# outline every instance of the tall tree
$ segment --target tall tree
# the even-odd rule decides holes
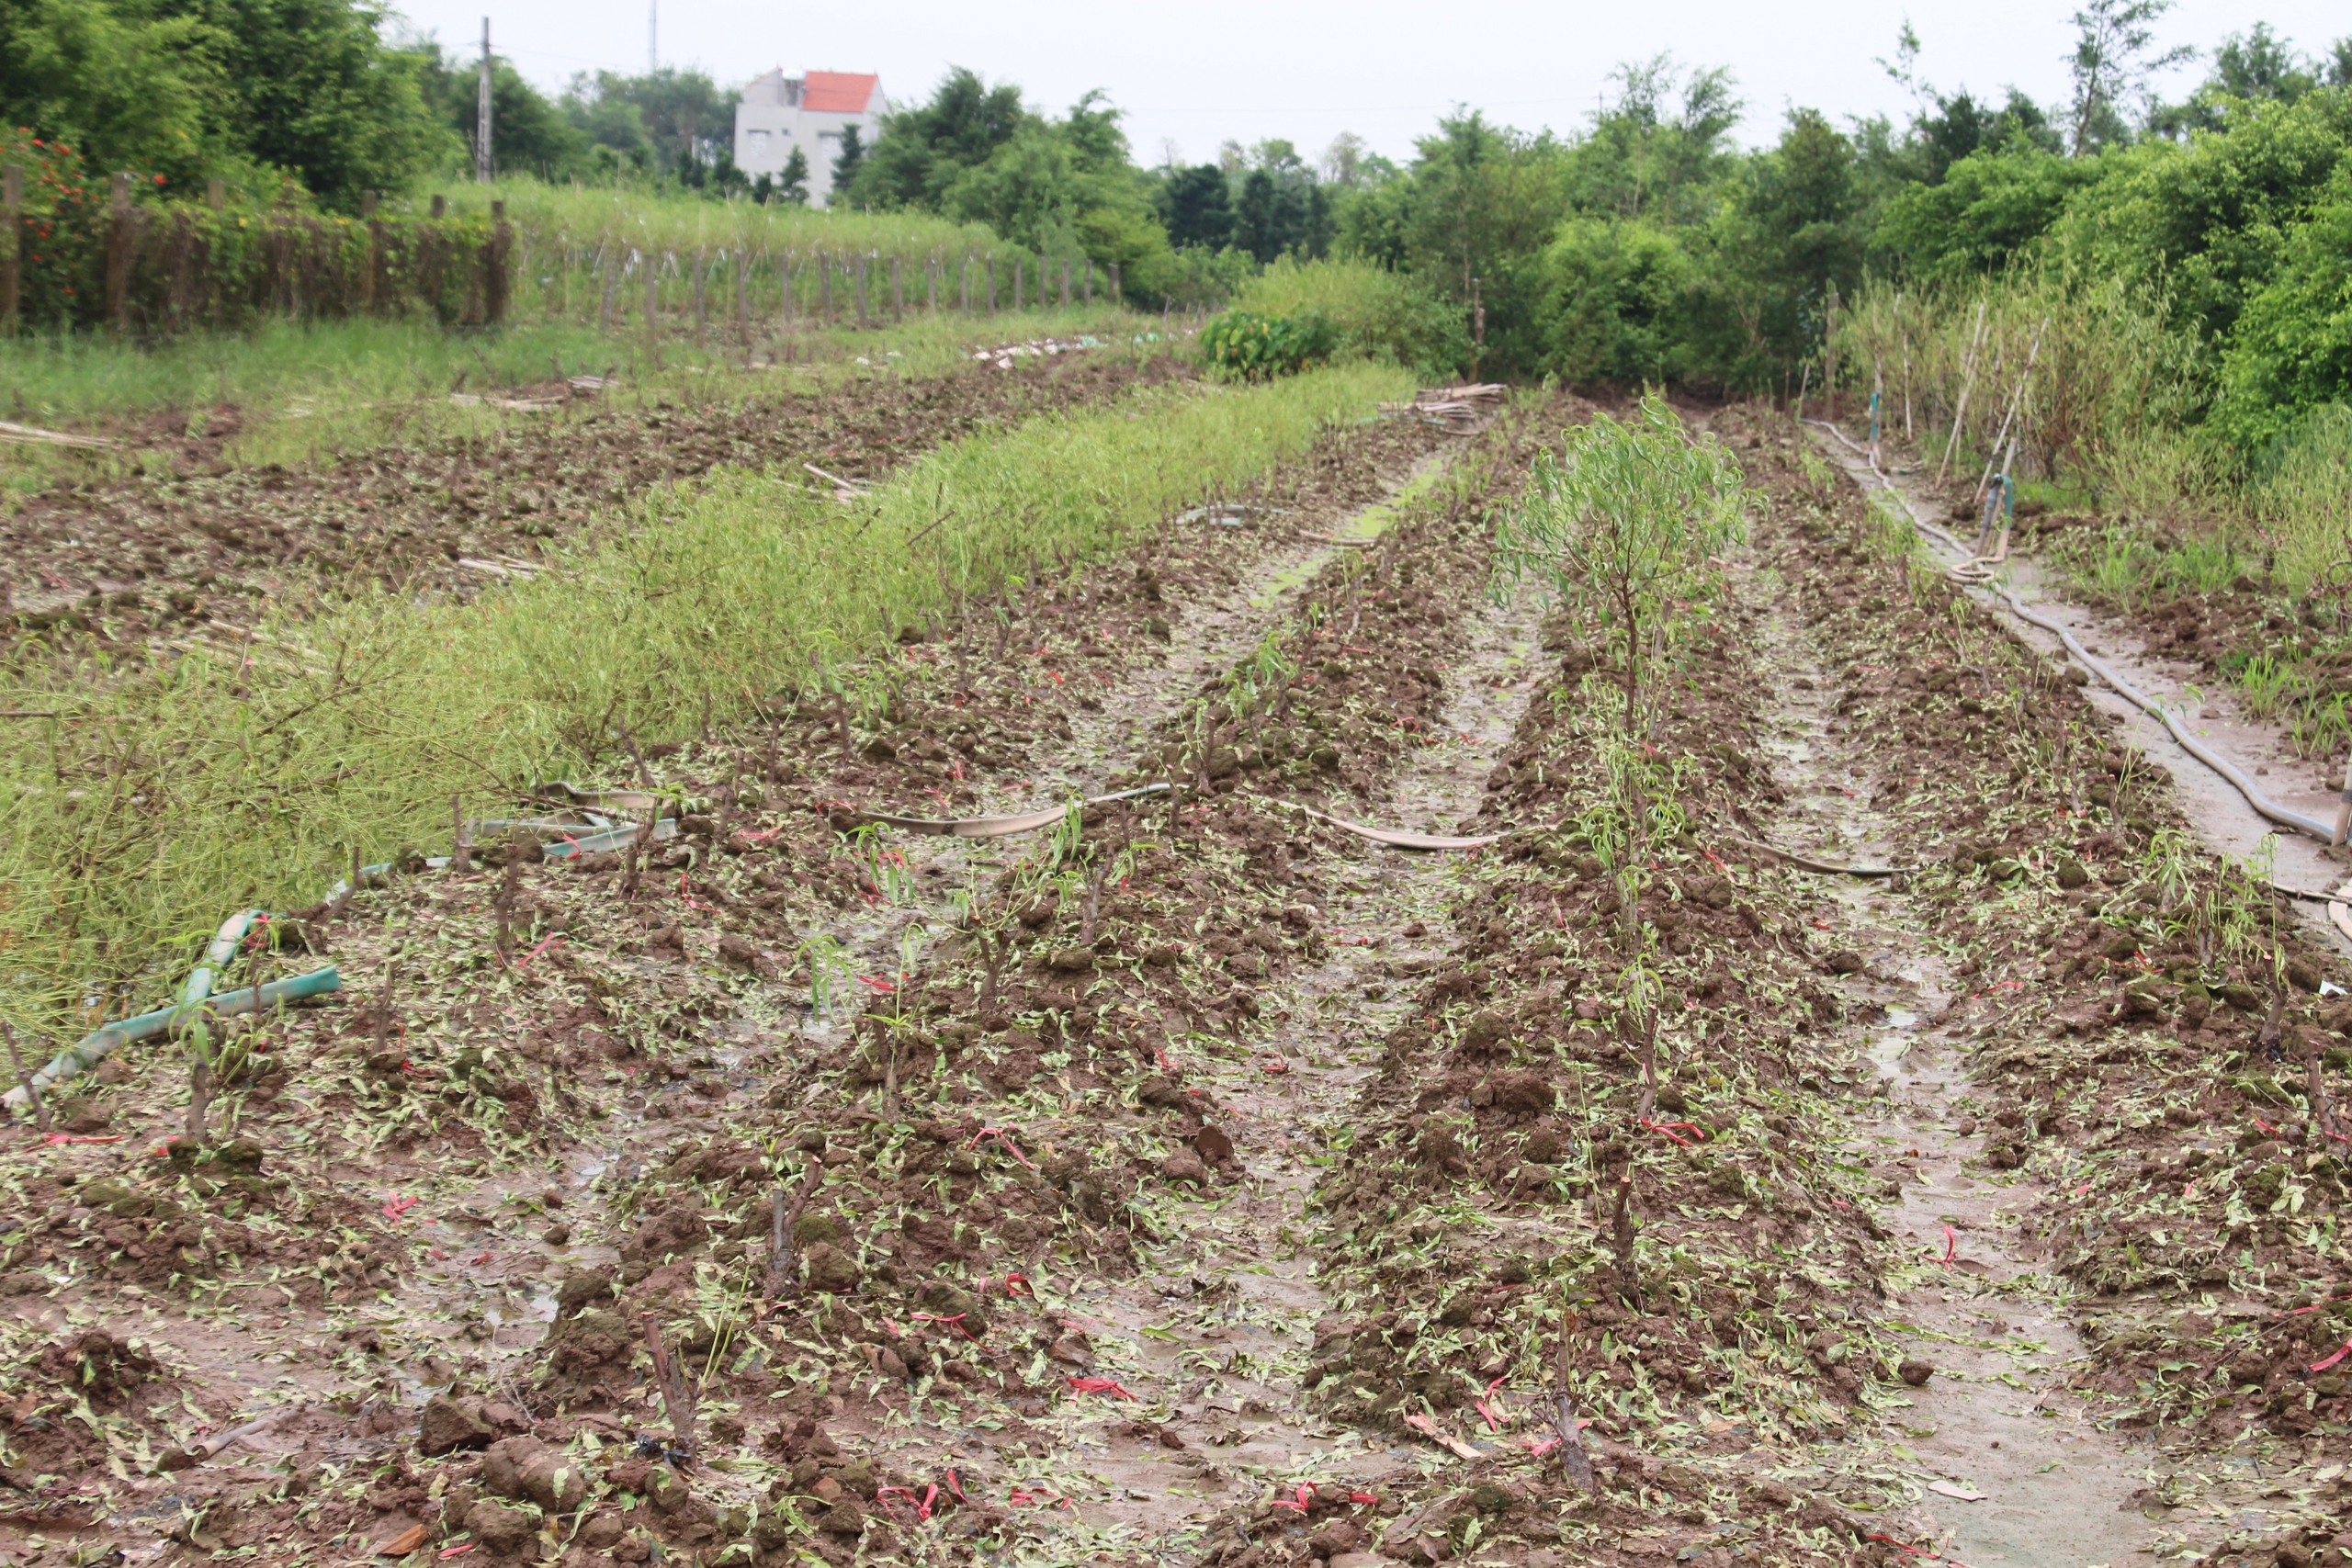
[[[424,97],[425,56],[390,46],[381,35],[388,13],[366,0],[17,0],[0,6],[0,118],[46,138],[67,140],[100,168],[137,165],[185,185],[203,174],[277,173],[290,176],[332,206],[355,206],[362,190],[398,188],[457,152],[458,143]]]
[[[2171,8],[2174,0],[2091,0],[2072,17],[2078,37],[2067,59],[2073,81],[2071,109],[2071,152],[2077,157],[2102,146],[2127,142],[2130,133],[2122,107],[2133,100],[2145,97],[2154,76],[2192,57],[2195,50],[2184,45],[2162,50],[2155,45],[2155,25]]]
[[[526,81],[504,57],[492,56],[492,147],[494,166],[501,174],[525,174],[548,180],[568,177],[590,169],[590,139],[560,108]],[[436,41],[424,46],[423,86],[428,104],[454,134],[469,144],[476,133],[478,116],[478,62],[447,56]]]
[[[1168,171],[1158,190],[1158,208],[1171,243],[1180,246],[1200,246],[1215,251],[1232,242],[1235,221],[1227,179],[1216,164],[1202,164]]]
[[[950,187],[967,172],[985,163],[1035,118],[1022,105],[1019,88],[1012,84],[987,85],[976,73],[961,66],[951,68],[925,103],[884,116],[878,138],[859,168],[856,189],[849,195],[858,205],[884,210],[904,209],[939,209]]]

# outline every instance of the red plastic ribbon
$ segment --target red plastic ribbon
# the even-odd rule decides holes
[[[2312,1366],[2309,1371],[2315,1373],[2324,1371],[2343,1360],[2347,1354],[2352,1354],[2352,1340],[2347,1340],[2345,1346],[2331,1355]]]
[[[1312,1483],[1302,1482],[1297,1484],[1295,1499],[1277,1498],[1272,1500],[1271,1506],[1280,1507],[1291,1508],[1305,1514],[1309,1508],[1317,1490]]]
[[[883,1486],[878,1488],[875,1499],[877,1505],[893,1496],[901,1496],[914,1506],[919,1521],[930,1519],[938,1492],[937,1484],[931,1484],[924,1496],[918,1498],[911,1488],[901,1486]]]
[[[36,1146],[50,1146],[78,1144],[110,1144],[121,1141],[120,1135],[77,1135],[56,1133],[40,1134]]]
[[[1497,1392],[1508,1379],[1504,1377],[1498,1377],[1489,1383],[1483,1397],[1474,1401],[1474,1405],[1488,1424],[1490,1431],[1499,1433],[1502,1429],[1509,1413],[1505,1410],[1499,1417],[1493,1404]]]
[[[1952,1227],[1948,1225],[1941,1228],[1946,1241],[1946,1247],[1940,1262],[1948,1269],[1954,1260],[1956,1250],[1956,1236]]]
[[[564,939],[562,933],[556,933],[543,940],[521,959],[516,961],[513,966],[517,969],[525,968],[551,946]]]
[[[969,1500],[961,1487],[957,1471],[955,1467],[949,1467],[945,1472],[949,1493],[959,1502],[969,1507]]]
[[[1123,1387],[1116,1380],[1100,1377],[1074,1377],[1067,1380],[1073,1392],[1087,1393],[1103,1393],[1136,1402],[1139,1398]]]
[[[1657,1133],[1668,1137],[1679,1146],[1690,1146],[1706,1140],[1706,1130],[1698,1124],[1687,1122],[1661,1122],[1643,1119],[1640,1123],[1645,1129]],[[1674,1129],[1682,1129],[1690,1132],[1695,1135],[1687,1139],[1679,1135]]]
[[[1019,1149],[1011,1135],[1009,1128],[983,1127],[975,1136],[969,1147],[977,1149],[981,1141],[991,1137],[995,1138],[1023,1165],[1034,1171],[1037,1168]]]
[[[421,1203],[421,1199],[416,1197],[401,1198],[397,1197],[382,1205],[381,1212],[386,1218],[398,1220],[402,1217],[412,1209]]]
[[[1008,1299],[1019,1293],[1035,1300],[1035,1294],[1025,1276],[1016,1271],[1009,1271],[1005,1276],[1005,1284]]]

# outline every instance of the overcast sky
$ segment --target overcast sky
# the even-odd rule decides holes
[[[898,0],[868,5],[748,6],[719,0],[658,0],[662,62],[699,66],[730,87],[772,66],[880,72],[886,92],[900,102],[924,96],[951,63],[1019,84],[1033,105],[1057,112],[1093,87],[1122,107],[1138,161],[1156,164],[1170,141],[1186,162],[1208,161],[1223,139],[1290,138],[1311,160],[1340,130],[1355,130],[1380,152],[1401,159],[1453,105],[1478,106],[1502,123],[1569,130],[1587,123],[1615,64],[1671,50],[1685,63],[1731,66],[1747,107],[1742,141],[1770,141],[1791,105],[1817,107],[1836,116],[1906,113],[1908,98],[1877,66],[1907,14],[1924,44],[1919,73],[1939,88],[1995,93],[2012,83],[2047,103],[2063,97],[2073,0],[1818,0],[1801,7],[1734,0],[1592,4],[1505,0],[1433,5],[1390,0],[1198,0],[1183,6],[1066,6],[1034,0]],[[492,45],[532,79],[552,88],[583,69],[644,70],[648,57],[648,0],[493,0]],[[2309,52],[2352,28],[2352,9],[2336,0],[2183,0],[2161,25],[2161,41],[2211,48],[2259,17]],[[410,0],[401,8],[415,27],[462,51],[479,47],[483,0]],[[2202,74],[2195,65],[2175,75],[2176,93]]]

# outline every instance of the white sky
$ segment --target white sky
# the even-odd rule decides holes
[[[1196,0],[1183,6],[1075,6],[1032,0],[900,0],[786,7],[699,0],[657,0],[662,62],[700,65],[729,87],[773,66],[880,72],[886,92],[900,102],[926,95],[950,63],[1019,84],[1032,105],[1058,112],[1089,88],[1102,88],[1124,111],[1138,161],[1156,164],[1171,140],[1187,162],[1209,161],[1223,139],[1290,138],[1311,161],[1338,131],[1352,130],[1399,161],[1453,104],[1483,107],[1501,123],[1569,130],[1586,123],[1616,63],[1669,50],[1685,63],[1731,66],[1747,107],[1742,140],[1770,141],[1790,105],[1818,107],[1834,116],[1907,110],[1905,95],[1876,67],[1907,14],[1923,41],[1920,74],[1948,93],[1964,85],[1985,97],[2014,83],[2049,106],[2063,98],[2073,0],[1819,0],[1802,7],[1720,0],[1640,4],[1370,0]],[[532,80],[554,87],[581,69],[643,70],[647,61],[648,0],[490,0],[493,45]],[[2202,51],[2259,17],[2310,53],[2352,28],[2344,0],[2183,0],[2160,27],[2160,42],[2193,44]],[[409,0],[401,7],[414,26],[462,51],[479,40],[484,0]],[[2202,76],[2201,64],[2175,73],[2175,93]]]

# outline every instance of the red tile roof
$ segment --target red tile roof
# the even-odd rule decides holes
[[[810,71],[806,73],[803,99],[803,107],[817,112],[862,113],[867,109],[878,85],[878,74]]]

